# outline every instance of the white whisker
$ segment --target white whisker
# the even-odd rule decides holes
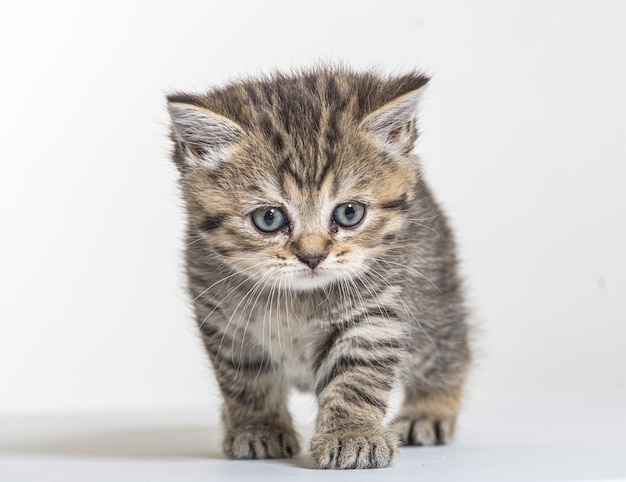
[[[438,231],[433,228],[432,227],[416,221],[411,220],[407,220],[407,221],[409,224],[413,224],[418,226],[423,227],[431,231],[436,235],[438,239],[441,239],[441,237],[438,232]]]
[[[239,275],[256,268],[268,262],[268,260],[264,260],[245,269],[234,271],[229,275],[215,282],[205,289],[194,298],[193,299],[194,302],[218,284],[223,282],[235,276]]]
[[[399,266],[412,272],[416,274],[422,278],[426,280],[441,294],[443,294],[443,291],[428,277],[416,269],[401,263],[394,262],[378,256],[377,260],[389,264]]]

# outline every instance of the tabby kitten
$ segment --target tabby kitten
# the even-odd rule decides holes
[[[187,272],[196,318],[223,396],[224,450],[227,456],[239,459],[292,457],[300,448],[286,404],[290,386],[315,391],[319,410],[309,452],[319,468],[387,467],[396,457],[398,444],[425,445],[448,443],[452,435],[469,358],[467,328],[452,239],[446,221],[421,177],[418,159],[412,152],[417,135],[415,119],[420,91],[429,79],[418,73],[387,77],[339,68],[324,67],[292,75],[280,74],[258,80],[240,81],[201,95],[179,93],[168,96],[174,154],[188,216]],[[390,391],[397,381],[404,385],[405,399],[397,417],[388,427],[383,424]]]

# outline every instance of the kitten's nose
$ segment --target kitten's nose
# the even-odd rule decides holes
[[[327,253],[314,253],[310,254],[296,254],[297,258],[302,262],[308,266],[313,270],[327,257]]]

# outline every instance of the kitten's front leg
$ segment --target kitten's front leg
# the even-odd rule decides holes
[[[204,341],[211,359],[224,401],[222,414],[225,431],[223,445],[224,452],[229,458],[243,459],[284,458],[293,456],[299,452],[298,441],[287,406],[287,396],[288,390],[277,374],[280,370],[269,358],[258,350],[249,350],[246,356],[238,350],[233,351],[232,347],[237,346],[228,335],[217,328],[205,325],[201,327]]]
[[[227,377],[219,378],[222,393],[224,398],[223,417],[225,431],[223,447],[226,455],[231,458],[242,459],[282,458],[291,457],[298,453],[299,449],[297,438],[287,406],[286,398],[287,390],[280,383],[275,373],[259,373],[259,368],[252,365],[243,369],[239,367],[238,374],[232,373]]]
[[[391,320],[367,316],[359,323],[346,329],[336,328],[329,335],[321,350],[316,389],[319,408],[315,432],[311,442],[311,455],[319,467],[336,469],[385,467],[391,464],[397,454],[398,438],[382,426],[390,392],[394,383],[404,344],[401,331]]]

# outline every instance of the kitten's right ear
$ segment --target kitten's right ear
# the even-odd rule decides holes
[[[210,168],[216,167],[227,155],[230,147],[239,140],[244,132],[239,125],[228,119],[205,108],[187,103],[169,100],[168,107],[172,122],[175,138],[187,146],[191,155],[189,161],[195,164]]]

